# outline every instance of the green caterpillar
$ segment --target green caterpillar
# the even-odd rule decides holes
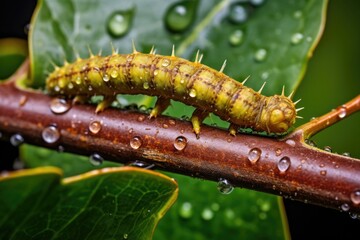
[[[172,56],[158,56],[152,48],[149,54],[139,53],[134,49],[133,54],[117,54],[114,50],[112,55],[105,57],[91,55],[89,59],[78,59],[72,64],[67,63],[61,68],[57,67],[49,76],[46,81],[47,92],[51,95],[57,95],[80,99],[87,99],[94,95],[103,95],[104,99],[97,107],[96,112],[101,111],[108,107],[118,94],[144,94],[158,97],[155,106],[150,114],[150,118],[155,117],[163,112],[169,105],[171,99],[196,107],[191,119],[194,131],[199,137],[201,123],[210,113],[214,113],[224,120],[230,122],[229,130],[232,135],[236,134],[238,127],[250,128],[255,131],[279,134],[286,132],[295,121],[297,110],[290,97],[284,96],[284,92],[280,95],[276,95],[268,97],[247,87],[222,73],[225,63],[219,72],[200,63],[201,59],[197,56],[195,62],[176,57],[173,50]]]

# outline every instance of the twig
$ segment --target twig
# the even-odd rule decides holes
[[[240,134],[235,137],[229,135],[227,131],[203,125],[199,140],[192,131],[191,123],[163,116],[150,120],[146,114],[133,111],[114,109],[109,109],[99,114],[95,114],[95,105],[73,105],[68,111],[58,114],[53,113],[50,108],[52,98],[40,92],[20,90],[12,83],[0,84],[0,131],[6,140],[15,133],[20,133],[27,143],[55,149],[61,146],[67,151],[87,155],[97,152],[107,160],[124,163],[128,163],[137,160],[143,161],[170,172],[176,172],[186,175],[217,181],[221,178],[226,179],[234,186],[243,187],[271,193],[301,201],[332,208],[347,210],[360,214],[360,160],[323,151],[305,144],[302,132],[306,132],[308,137],[320,128],[304,127],[283,139],[277,139],[251,135]],[[52,143],[42,136],[43,130],[52,125],[52,133],[59,133],[59,139]],[[28,68],[24,67],[12,78],[18,78],[26,72]]]

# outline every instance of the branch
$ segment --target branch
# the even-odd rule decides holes
[[[306,124],[284,139],[277,139],[251,135],[239,134],[235,137],[230,136],[227,131],[203,125],[200,139],[196,138],[190,122],[179,120],[164,116],[149,120],[146,114],[128,110],[110,109],[95,115],[95,105],[72,105],[69,110],[60,114],[53,113],[50,108],[52,98],[40,92],[21,90],[15,86],[14,81],[24,75],[28,69],[28,65],[24,65],[14,76],[12,80],[0,85],[0,131],[7,138],[16,133],[20,133],[27,143],[55,149],[59,146],[64,147],[65,151],[87,155],[98,153],[106,159],[117,162],[126,163],[141,160],[167,171],[180,173],[186,175],[217,181],[221,178],[226,179],[233,185],[288,197],[297,200],[337,209],[346,209],[350,207],[350,211],[360,213],[360,161],[356,159],[323,151],[305,144],[303,131],[306,130],[308,136],[317,131],[309,129]],[[58,132],[60,137],[54,144],[44,140],[42,136],[43,130],[50,126],[55,126],[55,137]]]

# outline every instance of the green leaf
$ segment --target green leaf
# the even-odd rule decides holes
[[[220,69],[223,60],[228,59],[225,73],[240,81],[250,75],[249,86],[259,88],[265,80],[269,83],[263,91],[268,94],[280,93],[282,86],[286,86],[287,92],[294,90],[303,75],[307,60],[312,53],[322,31],[327,0],[297,1],[264,1],[263,5],[253,6],[246,3],[241,5],[247,12],[248,16],[244,22],[234,23],[233,16],[239,6],[239,1],[200,1],[196,4],[189,4],[185,0],[183,5],[196,13],[189,28],[179,33],[170,31],[166,26],[168,11],[173,10],[175,4],[183,2],[143,1],[138,0],[128,1],[94,1],[74,0],[63,2],[44,0],[39,2],[30,37],[32,50],[32,68],[33,78],[37,86],[43,85],[47,72],[52,70],[51,61],[61,66],[64,59],[73,62],[77,51],[83,58],[89,56],[87,46],[95,52],[102,50],[105,55],[111,53],[110,42],[122,53],[128,53],[132,52],[131,41],[134,40],[138,51],[148,51],[153,44],[161,54],[169,55],[173,44],[178,48],[177,54],[183,57],[192,58],[198,49],[204,54],[204,64]],[[129,28],[124,36],[115,39],[109,30],[108,25],[114,13],[132,13],[125,16],[132,18],[129,24]],[[234,33],[238,33],[242,31],[242,39],[240,44],[233,46]]]
[[[159,224],[154,236],[154,240],[162,240],[169,239],[170,235],[172,240],[183,239],[201,240],[212,239],[225,239],[229,240],[236,239],[288,239],[289,234],[286,222],[286,216],[280,214],[283,210],[279,203],[279,198],[266,194],[244,189],[236,189],[228,195],[222,194],[217,190],[216,183],[212,182],[195,179],[179,175],[172,174],[171,176],[175,178],[180,187],[179,197],[177,201]]]
[[[0,39],[0,80],[5,79],[11,76],[21,64],[25,59],[28,54],[27,43],[25,40],[12,38],[6,38],[4,39]]]
[[[61,170],[51,167],[46,167],[19,171],[0,178],[0,208],[2,216],[0,220],[0,239],[7,239],[135,239],[151,239],[156,224],[175,200],[177,196],[177,184],[169,178],[161,174],[146,170],[128,167],[114,168],[108,168],[97,170],[73,177],[61,180]]]

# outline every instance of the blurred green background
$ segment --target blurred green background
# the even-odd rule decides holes
[[[305,77],[300,85],[294,99],[302,98],[302,101],[298,104],[306,108],[299,114],[305,118],[297,122],[299,123],[305,123],[313,117],[317,117],[345,103],[360,94],[359,58],[360,54],[360,28],[358,24],[360,21],[360,1],[351,0],[339,1],[329,1],[327,22],[323,36],[310,61],[308,67]],[[312,138],[319,147],[330,146],[334,151],[339,153],[348,152],[354,157],[360,158],[360,114],[357,113],[352,116],[323,131]]]

